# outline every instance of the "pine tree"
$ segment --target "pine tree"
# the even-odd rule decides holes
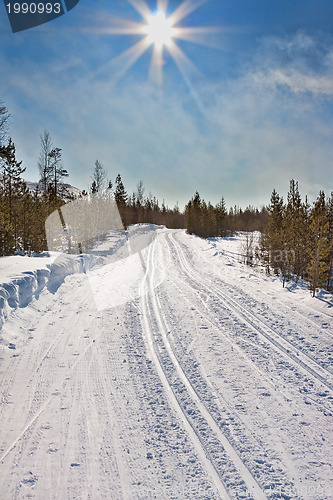
[[[210,237],[214,237],[217,236],[217,229],[216,212],[212,204],[209,202],[207,205],[206,212],[206,216],[204,222],[204,233],[206,238]]]
[[[201,237],[201,232],[202,224],[201,226],[202,212],[202,202],[198,191],[196,191],[193,197],[188,203],[185,208],[185,224],[187,231],[191,234],[195,234]]]
[[[3,188],[4,187],[0,186],[0,256],[8,255],[12,253],[14,249],[13,228],[9,222],[8,213],[3,192]]]
[[[60,186],[65,177],[68,177],[68,172],[62,167],[61,162],[62,152],[61,148],[55,148],[49,153],[50,163],[50,182],[49,187],[50,195],[51,193],[56,201],[60,195],[66,194],[64,188],[63,190]]]
[[[14,143],[9,139],[8,145],[0,147],[0,152],[2,176],[1,179],[2,184],[1,188],[2,208],[2,220],[3,224],[2,239],[3,253],[7,254],[11,254],[17,249],[19,241],[19,221],[18,214],[23,193],[26,189],[26,185],[21,176],[25,169],[21,165],[23,163],[16,160],[16,151]]]
[[[144,213],[150,208],[149,206],[150,204],[147,205],[147,200],[144,199],[144,193],[145,189],[142,181],[141,179],[137,185],[136,198],[136,203],[135,201],[137,217],[138,222],[150,222],[146,219],[147,213]]]
[[[328,242],[330,249],[327,260],[327,285],[326,287],[327,291],[333,291],[333,190],[330,197],[327,202],[327,207],[328,215],[327,213],[328,221]]]
[[[14,183],[14,187],[15,193],[13,207],[13,224],[14,232],[15,250],[27,250],[27,239],[30,229],[28,209],[31,197],[30,193],[27,187],[26,182],[21,179],[17,179]]]
[[[96,160],[94,169],[93,174],[91,177],[92,179],[91,192],[93,193],[100,192],[100,193],[105,189],[106,185],[107,173],[104,168],[102,164],[99,160]],[[112,182],[111,185],[112,187]]]
[[[329,227],[328,213],[325,201],[325,195],[323,191],[320,191],[319,195],[310,214],[309,237],[309,246],[307,250],[310,262],[307,267],[307,271],[310,285],[308,286],[312,292],[312,296],[314,297],[318,287],[323,287],[327,282],[327,258],[330,253],[331,247],[328,237]]]
[[[51,183],[51,176],[52,172],[51,163],[51,159],[50,155],[52,151],[52,140],[50,134],[46,129],[40,137],[41,143],[41,150],[38,163],[38,166],[40,178],[39,184],[40,183],[42,189],[46,192],[49,184]]]
[[[4,195],[8,202],[8,206],[9,222],[12,223],[13,211],[13,203],[15,192],[15,190],[19,188],[22,181],[21,176],[25,169],[21,166],[23,161],[19,162],[16,159],[16,149],[14,144],[10,138],[7,147],[2,147],[0,151],[0,156],[2,159],[2,181],[4,188]]]
[[[46,193],[41,193],[38,186],[37,186],[27,202],[27,217],[28,231],[25,250],[32,250],[37,253],[46,250],[47,246],[45,230],[45,224],[48,214],[47,196]]]
[[[10,115],[7,109],[2,100],[0,100],[0,147],[2,146],[7,136],[8,126]]]
[[[283,256],[283,216],[284,208],[283,199],[274,189],[271,196],[270,203],[267,209],[268,213],[268,217],[265,232],[261,242],[261,251],[263,259],[266,265],[267,272],[270,272],[271,266],[276,274],[280,271],[280,260]]]
[[[307,221],[307,203],[302,202],[298,187],[298,182],[291,180],[290,183],[290,189],[288,195],[288,199],[285,213],[284,228],[285,238],[289,263],[296,277],[296,282],[299,277],[303,277],[308,262],[307,247],[307,230],[308,226]]]

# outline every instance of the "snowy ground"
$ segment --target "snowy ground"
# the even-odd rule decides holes
[[[91,267],[91,259],[77,267],[65,259],[61,267],[69,272],[55,273],[52,287],[48,282],[53,270],[30,259],[31,267],[16,269],[21,274],[25,269],[36,279],[22,303],[4,297],[3,327],[0,333],[0,379],[1,389],[0,422],[0,498],[5,499],[181,499],[270,499],[277,498],[331,500],[333,496],[333,408],[332,297],[323,293],[313,300],[305,287],[290,284],[284,290],[279,279],[239,263],[240,238],[204,241],[181,230],[168,230],[145,225],[131,228],[128,239],[112,237],[95,251],[100,266]],[[23,266],[23,261],[14,261],[14,270],[0,274],[4,283],[13,279],[16,265]],[[38,286],[37,269],[49,269]],[[16,282],[17,296],[22,287]]]

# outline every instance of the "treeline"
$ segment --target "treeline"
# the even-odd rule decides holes
[[[140,223],[151,223],[159,225],[164,225],[169,228],[186,228],[189,233],[193,233],[201,237],[226,236],[238,231],[264,231],[267,214],[265,206],[260,211],[250,206],[244,210],[236,206],[227,210],[224,197],[215,207],[201,199],[198,191],[185,207],[185,211],[181,212],[177,204],[173,209],[168,208],[163,200],[161,207],[156,198],[150,194],[146,197],[144,193],[145,189],[142,180],[138,183],[136,192],[130,195],[126,192],[120,173],[117,175],[114,187],[111,180],[107,180],[107,173],[104,169],[102,164],[97,160],[95,164],[90,192],[94,193],[103,192],[106,188],[112,192],[117,203],[124,226]]]
[[[4,145],[0,143],[0,256],[11,255],[18,251],[22,251],[27,253],[36,252],[41,252],[47,249],[45,233],[45,222],[49,214],[61,207],[66,201],[74,199],[63,186],[62,181],[69,174],[61,167],[61,149],[52,147],[51,141],[48,145],[48,150],[41,153],[39,164],[41,175],[40,181],[35,190],[31,191],[22,176],[25,171],[21,161],[17,161],[15,145],[10,138]],[[0,106],[0,125],[5,123],[4,118],[8,117],[3,106]]]
[[[301,278],[309,282],[313,297],[318,288],[324,288],[328,291],[333,292],[333,191],[327,199],[324,192],[320,191],[316,201],[311,206],[306,198],[303,202],[299,191],[298,182],[291,180],[286,203],[274,189],[272,193],[269,206],[260,210],[250,207],[243,210],[237,207],[226,209],[224,198],[215,206],[202,200],[198,191],[185,207],[185,226],[189,233],[204,237],[224,237],[239,231],[245,231],[251,233],[258,230],[261,234],[261,245],[256,244],[256,240],[251,234],[247,235],[242,247],[242,261],[252,266],[256,263],[263,265],[268,273],[272,272],[283,277],[283,285],[288,280],[293,279],[297,282]]]
[[[48,216],[67,202],[73,200],[73,195],[66,190],[63,183],[65,178],[69,175],[62,165],[62,150],[54,145],[48,131],[44,131],[40,138],[40,152],[38,161],[39,181],[34,191],[29,190],[23,176],[25,169],[16,158],[15,144],[7,137],[9,113],[0,100],[0,255],[11,255],[17,251],[32,252],[40,252],[47,249],[45,233],[45,222]],[[184,211],[180,210],[178,204],[171,209],[162,201],[161,205],[154,195],[145,196],[143,181],[138,182],[136,191],[130,194],[126,191],[120,173],[113,182],[108,179],[108,175],[101,162],[97,159],[91,174],[92,182],[88,190],[81,193],[82,197],[107,191],[116,200],[124,227],[138,223],[152,223],[158,225],[164,225],[170,228],[187,228],[189,232],[205,237],[212,236],[222,236],[238,231],[263,231],[267,214],[265,207],[260,212],[251,206],[243,210],[237,206],[227,210],[224,199],[215,207],[201,199],[197,192],[187,205]]]
[[[311,207],[307,199],[303,201],[299,192],[298,183],[291,179],[286,204],[275,190],[273,190],[268,208],[268,215],[259,251],[261,262],[265,265],[267,272],[272,271],[283,276],[283,283],[293,277],[297,280],[302,278],[308,281],[314,297],[317,288],[321,287],[331,292],[333,291],[333,191],[328,199],[322,190]]]
[[[100,161],[96,159],[91,178],[92,182],[88,190],[78,195],[83,198],[98,193],[106,193],[116,201],[124,228],[139,223],[151,223],[172,228],[186,228],[189,233],[204,237],[224,237],[239,231],[253,232],[258,231],[262,234],[260,246],[254,246],[254,239],[248,236],[245,248],[245,262],[252,265],[257,261],[264,265],[267,271],[282,275],[284,285],[286,280],[303,278],[309,281],[313,296],[319,286],[333,292],[333,192],[329,198],[321,191],[312,206],[300,196],[297,182],[291,181],[286,203],[274,189],[268,206],[260,210],[250,206],[244,210],[237,206],[227,209],[224,198],[215,206],[201,198],[197,191],[186,205],[184,211],[180,211],[178,204],[171,210],[164,202],[160,205],[158,200],[150,194],[146,197],[143,182],[138,183],[136,191],[129,195],[119,173],[113,183]],[[46,131],[41,135],[41,148],[38,163],[40,177],[37,186],[33,191],[28,188],[23,176],[25,169],[16,157],[15,143],[7,136],[9,113],[0,100],[0,255],[12,255],[18,250],[26,253],[46,251],[45,222],[49,215],[75,197],[62,184],[69,173],[62,166],[62,149],[53,146],[50,134]]]
[[[197,191],[185,207],[185,226],[188,232],[205,238],[210,237],[223,237],[231,234],[237,231],[264,231],[267,217],[267,211],[265,207],[259,210],[250,206],[244,210],[236,206],[227,210],[224,198],[222,197],[219,203],[215,206],[202,200]]]
[[[132,224],[143,223],[150,223],[158,225],[164,225],[169,228],[184,228],[184,214],[180,212],[178,205],[171,209],[166,205],[164,201],[159,206],[159,201],[153,195],[144,196],[144,190],[143,181],[140,181],[137,186],[137,190],[130,196],[126,191],[122,180],[120,174],[118,174],[115,182],[114,197],[116,202],[125,228]],[[111,187],[109,182],[109,188]]]

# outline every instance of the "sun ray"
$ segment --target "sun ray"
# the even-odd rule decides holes
[[[170,53],[182,74],[186,73],[187,75],[191,74],[193,75],[200,76],[201,74],[199,70],[172,39],[170,45],[168,46],[168,50]]]
[[[152,57],[150,66],[149,73],[150,80],[154,83],[158,85],[162,85],[163,81],[163,67],[164,63],[163,56],[163,46],[161,45],[154,44],[153,49]]]
[[[223,32],[224,31],[222,27],[184,27],[186,28],[181,27],[177,28],[174,28],[172,38],[179,39],[194,43],[205,46],[215,48],[220,48],[221,44],[219,42],[212,38],[212,35]]]
[[[163,82],[163,70],[165,49],[169,52],[190,90],[199,107],[202,107],[190,81],[190,77],[201,73],[176,43],[175,39],[183,40],[203,45],[214,46],[208,36],[222,31],[222,28],[214,27],[184,27],[177,25],[181,20],[197,9],[209,0],[184,0],[171,15],[167,16],[169,0],[156,0],[157,11],[152,11],[145,0],[127,0],[142,17],[144,21],[140,23],[124,19],[112,18],[112,23],[107,27],[103,21],[102,33],[113,35],[138,35],[144,38],[112,60],[106,67],[112,69],[112,80],[119,80],[148,48],[152,46],[152,53],[149,71],[150,80],[161,86]]]
[[[128,0],[128,1],[141,16],[146,20],[151,16],[151,11],[145,0]]]
[[[108,68],[112,68],[113,72],[112,80],[115,81],[119,80],[134,64],[143,54],[147,50],[151,44],[148,41],[146,36],[134,45],[120,54],[107,64]]]
[[[157,10],[159,11],[166,12],[168,7],[168,0],[157,0]]]
[[[204,113],[204,109],[200,99],[194,89],[190,79],[190,74],[196,73],[194,74],[201,75],[197,68],[184,53],[177,45],[173,40],[168,48],[174,60],[188,87],[193,98],[197,104],[201,112]]]
[[[120,18],[112,17],[112,24],[108,24],[98,28],[98,31],[89,28],[85,31],[92,32],[97,32],[98,34],[115,35],[130,35],[135,34],[133,35],[143,34],[143,25],[142,23]]]
[[[175,25],[192,12],[196,10],[202,5],[208,1],[206,0],[184,0],[184,2],[178,7],[176,9],[170,16],[169,18],[173,24],[171,25]]]

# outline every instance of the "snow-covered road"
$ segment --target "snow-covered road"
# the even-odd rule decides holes
[[[27,306],[12,311],[0,332],[1,401],[0,410],[0,495],[1,499],[166,499],[266,499],[280,498],[329,500],[333,498],[333,357],[332,350],[333,330],[331,298],[309,300],[309,293],[302,288],[282,290],[279,280],[240,264],[227,250],[236,250],[236,240],[205,241],[180,231],[142,226],[100,267],[86,274],[71,274],[53,294],[46,289]]]

